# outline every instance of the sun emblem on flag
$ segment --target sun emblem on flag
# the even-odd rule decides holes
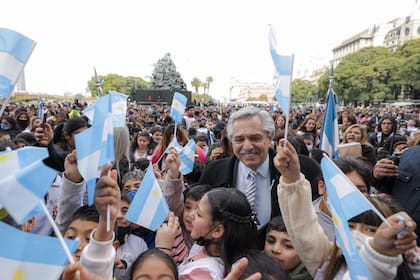
[[[0,156],[0,161],[4,161],[8,159],[10,156],[7,154],[3,154],[1,155]]]
[[[18,269],[14,274],[12,279],[15,280],[20,280],[24,279],[25,273],[22,269]]]

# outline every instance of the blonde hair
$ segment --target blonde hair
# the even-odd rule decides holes
[[[356,127],[360,129],[361,133],[361,135],[360,144],[365,145],[371,146],[371,144],[369,142],[367,131],[366,127],[360,124],[353,124],[348,127],[344,133],[342,143],[348,143],[347,140],[347,135],[350,131],[351,129],[356,128]]]

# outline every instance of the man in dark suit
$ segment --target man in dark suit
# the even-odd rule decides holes
[[[256,108],[246,107],[236,112],[230,117],[226,127],[228,137],[231,141],[234,156],[212,161],[205,168],[200,179],[200,183],[204,184],[208,184],[214,187],[233,187],[245,193],[245,189],[247,184],[247,175],[251,170],[256,172],[256,182],[257,188],[254,207],[256,213],[260,224],[258,227],[263,233],[261,238],[265,237],[265,227],[273,216],[281,215],[277,197],[277,187],[280,174],[274,166],[273,159],[275,155],[275,151],[270,148],[275,129],[274,121],[268,112]]]

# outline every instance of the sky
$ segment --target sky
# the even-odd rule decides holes
[[[332,49],[349,37],[377,24],[410,15],[416,0],[258,0],[214,0],[210,1],[192,0],[154,0],[150,1],[130,0],[75,0],[71,1],[49,0],[3,0],[0,27],[13,29],[36,41],[36,46],[25,68],[26,88],[29,92],[54,94],[79,93],[86,95],[87,82],[94,74],[94,66],[99,75],[116,74],[124,76],[134,76],[148,79],[152,74],[156,62],[168,52],[189,89],[193,90],[191,82],[195,76],[203,81],[210,75],[214,80],[210,87],[210,94],[222,100],[228,96],[229,88],[235,81],[271,83],[273,70],[268,41],[269,23],[276,29],[277,46],[280,53],[295,55],[293,78],[300,78],[306,70],[312,70],[328,64],[332,57]]]

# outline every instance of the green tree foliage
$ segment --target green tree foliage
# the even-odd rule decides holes
[[[151,84],[150,82],[147,82],[141,78],[132,76],[126,77],[121,76],[116,74],[109,74],[105,76],[99,76],[99,80],[103,81],[102,88],[104,95],[109,91],[115,91],[123,93],[128,95],[134,98],[134,93],[136,89],[146,89],[150,88]],[[93,96],[96,97],[98,94],[95,76],[93,76],[88,82],[88,87]]]
[[[372,47],[364,48],[355,53],[349,55],[344,58],[334,70],[333,87],[338,96],[340,102],[346,104],[357,102],[372,103],[373,100],[383,101],[397,99],[403,86],[406,90],[406,97],[414,98],[420,94],[420,39],[409,41],[394,52],[392,52],[383,47]],[[319,91],[321,95],[327,92],[329,83],[329,71],[326,71],[318,82]]]
[[[209,95],[210,86],[213,81],[214,81],[213,77],[209,76],[207,77],[206,78],[206,84],[207,92]]]
[[[195,76],[191,82],[191,86],[195,89],[195,93],[198,93],[202,83],[201,80],[196,77]]]
[[[396,50],[396,54],[400,56],[402,59],[399,71],[401,82],[401,84],[405,86],[406,91],[405,93],[414,98],[420,98],[420,38],[415,40],[411,40],[407,42],[402,46]]]
[[[294,103],[304,103],[311,102],[317,99],[317,93],[318,87],[307,80],[298,79],[294,79],[292,83],[292,93],[291,102]]]

